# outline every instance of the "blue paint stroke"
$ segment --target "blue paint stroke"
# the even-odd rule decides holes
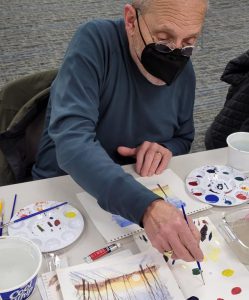
[[[173,205],[177,208],[181,208],[182,206],[185,207],[186,205],[186,203],[181,200],[177,198],[175,198],[167,197],[166,201]]]
[[[112,221],[115,221],[117,224],[118,225],[122,228],[129,226],[134,224],[134,223],[118,215],[114,215],[113,213],[112,217]]]

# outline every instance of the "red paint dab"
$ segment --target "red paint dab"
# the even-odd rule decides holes
[[[189,181],[189,185],[193,186],[197,186],[198,184],[198,182],[194,181],[190,182]]]
[[[234,287],[231,291],[232,295],[236,295],[241,293],[241,291],[242,291],[240,287]]]
[[[200,192],[199,192],[192,193],[196,196],[201,196],[203,194]]]
[[[239,194],[235,196],[237,197],[237,198],[241,200],[245,200],[248,198],[243,194]]]
[[[60,225],[60,221],[59,220],[55,220],[54,223],[55,227],[56,226]]]
[[[217,298],[217,300],[225,300],[222,298]]]

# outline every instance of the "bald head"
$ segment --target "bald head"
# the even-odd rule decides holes
[[[156,2],[166,3],[167,2],[173,2],[171,3],[175,2],[171,0],[137,0],[133,0],[132,3],[133,7],[140,10],[142,12],[146,12],[151,5],[156,4]],[[199,0],[201,4],[204,4],[205,9],[207,9],[209,1],[210,0]],[[190,1],[192,0],[181,0],[183,3],[184,4],[186,5],[188,1],[192,2]]]

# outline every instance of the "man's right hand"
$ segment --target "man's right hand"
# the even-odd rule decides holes
[[[183,215],[179,209],[161,199],[158,199],[150,204],[145,213],[143,219],[143,223],[145,231],[153,246],[161,253],[172,250],[173,252],[172,259],[182,259],[188,262],[193,261],[203,261],[203,254],[199,246],[200,238],[200,233],[193,223],[192,219],[188,218],[188,225]]]

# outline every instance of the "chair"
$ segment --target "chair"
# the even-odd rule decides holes
[[[36,155],[40,138],[42,133],[46,109],[49,97],[51,84],[57,74],[57,70],[41,72],[32,75],[26,76],[5,85],[0,92],[0,186],[27,181],[31,179],[31,171]]]

